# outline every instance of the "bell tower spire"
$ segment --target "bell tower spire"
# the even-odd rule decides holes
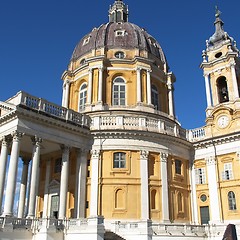
[[[112,6],[110,6],[109,13],[109,22],[128,22],[128,8],[122,0],[116,0]]]
[[[206,41],[206,50],[204,50],[202,54],[203,60],[201,67],[203,69],[205,80],[206,93],[207,101],[207,111],[206,109],[207,117],[206,121],[208,125],[214,124],[215,119],[219,118],[218,115],[220,111],[224,112],[233,113],[240,112],[240,100],[239,96],[240,82],[240,66],[239,51],[233,38],[229,36],[227,32],[225,32],[223,28],[224,22],[220,19],[221,13],[216,6],[215,21],[214,23],[215,27],[215,31],[213,35]]]

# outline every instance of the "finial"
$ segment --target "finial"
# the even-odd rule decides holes
[[[216,18],[220,17],[221,13],[221,12],[218,7],[219,6],[215,6],[215,16]]]

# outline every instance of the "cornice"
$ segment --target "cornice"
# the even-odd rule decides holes
[[[214,137],[203,140],[193,143],[193,147],[196,149],[202,149],[208,147],[219,145],[221,145],[227,143],[234,142],[238,140],[240,140],[240,132],[236,133],[234,133],[222,136]]]

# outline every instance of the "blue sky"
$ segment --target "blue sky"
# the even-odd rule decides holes
[[[0,54],[1,78],[0,99],[5,100],[20,90],[26,91],[36,96],[45,98],[50,101],[61,104],[62,84],[61,75],[66,68],[74,48],[77,43],[84,35],[108,20],[108,12],[109,6],[114,0],[101,1],[97,0],[88,1],[72,0],[64,1],[50,0],[33,1],[27,0],[10,0],[1,2],[0,15]],[[161,1],[157,0],[147,1],[125,0],[125,4],[129,4],[130,16],[129,20],[144,28],[159,41],[166,55],[171,70],[175,73],[177,80],[175,87],[175,99],[177,116],[183,127],[190,129],[204,125],[206,103],[204,81],[202,70],[198,68],[202,60],[201,53],[205,46],[205,42],[214,32],[214,5],[218,5],[222,13],[222,18],[225,23],[224,28],[240,45],[240,21],[239,14],[240,0],[203,0],[199,1],[187,0],[181,0]]]

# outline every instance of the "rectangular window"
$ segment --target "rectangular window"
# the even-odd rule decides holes
[[[175,173],[181,175],[182,173],[182,168],[181,170],[182,166],[182,161],[180,160],[175,160]]]
[[[224,171],[222,173],[222,180],[232,180],[233,178],[232,163],[225,163],[224,166]]]
[[[196,184],[205,184],[206,182],[206,177],[205,168],[199,168],[195,169],[195,176]]]
[[[114,153],[113,166],[115,168],[126,168],[126,153],[120,152],[116,152],[118,153]]]

